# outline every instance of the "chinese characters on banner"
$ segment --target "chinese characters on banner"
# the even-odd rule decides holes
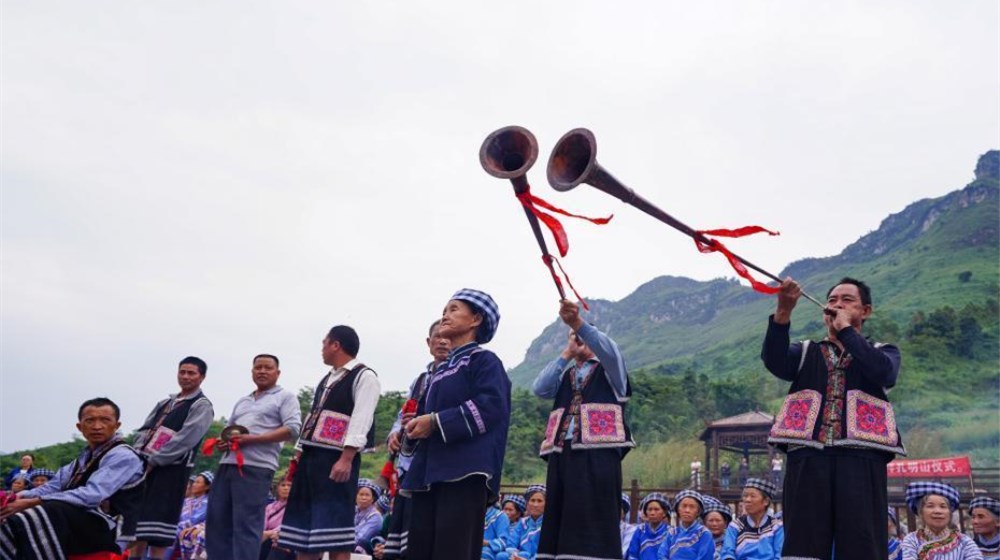
[[[971,475],[971,466],[968,456],[946,458],[914,460],[894,460],[887,464],[887,474],[889,478],[967,477]]]

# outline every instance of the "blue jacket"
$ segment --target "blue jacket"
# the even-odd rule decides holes
[[[539,516],[536,521],[529,516],[525,516],[516,523],[512,525],[510,531],[507,542],[507,548],[517,548],[519,557],[525,560],[533,560],[537,553],[542,525],[544,516]]]
[[[483,547],[482,558],[487,558],[492,559],[496,553],[504,551],[507,546],[508,535],[512,526],[508,517],[503,511],[492,505],[487,511],[484,523],[484,535],[483,540],[488,544]]]
[[[665,542],[672,530],[668,523],[663,522],[656,529],[652,529],[648,523],[644,523],[639,526],[634,533],[626,555],[624,560],[658,560],[658,554],[660,546]]]
[[[733,520],[728,527],[725,534],[723,548],[720,556],[720,560],[780,560],[784,539],[782,522],[766,514],[759,527],[754,526],[752,521],[746,515]]]
[[[451,351],[447,360],[439,364],[418,407],[418,414],[432,413],[437,415],[438,428],[427,438],[419,441],[409,471],[401,486],[406,491],[428,491],[431,484],[460,480],[474,474],[486,474],[490,501],[498,498],[500,480],[510,418],[511,383],[499,358],[491,352],[481,348],[473,342]]]
[[[665,560],[713,560],[715,553],[715,545],[713,537],[707,528],[699,521],[695,520],[692,525],[686,528],[679,526],[673,529],[659,548],[659,558]]]

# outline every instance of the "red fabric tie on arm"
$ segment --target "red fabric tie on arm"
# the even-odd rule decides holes
[[[705,253],[720,252],[725,256],[736,273],[741,277],[747,280],[755,291],[770,295],[780,292],[780,287],[772,287],[756,280],[752,276],[743,263],[718,240],[710,239],[711,245],[706,244],[695,238],[695,243],[700,252]],[[773,237],[781,234],[759,226],[753,225],[734,229],[719,229],[698,231],[698,234],[735,238],[761,233],[767,233]]]

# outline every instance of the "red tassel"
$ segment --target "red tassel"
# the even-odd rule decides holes
[[[711,245],[706,244],[695,238],[695,243],[700,252],[705,253],[720,252],[725,256],[736,273],[741,277],[747,280],[755,291],[770,295],[780,292],[780,287],[772,287],[760,282],[753,277],[742,262],[719,241],[714,239],[710,239]],[[703,235],[712,235],[733,238],[737,238],[758,233],[767,233],[772,236],[780,235],[780,233],[766,229],[760,226],[753,225],[734,229],[720,229],[697,231]]]

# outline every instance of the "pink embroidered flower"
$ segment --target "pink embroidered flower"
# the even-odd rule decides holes
[[[347,421],[341,419],[329,418],[324,422],[321,431],[321,436],[324,440],[342,442],[346,434],[347,425]]]
[[[859,402],[857,410],[857,417],[858,426],[862,431],[882,435],[887,435],[887,430],[885,412],[882,408],[865,402]]]
[[[617,431],[616,418],[615,414],[610,411],[599,411],[589,411],[588,415],[589,431],[592,435],[603,436],[610,436],[615,435]]]
[[[787,410],[782,423],[782,428],[800,431],[805,430],[810,408],[810,402],[805,400],[797,400],[788,403]]]

